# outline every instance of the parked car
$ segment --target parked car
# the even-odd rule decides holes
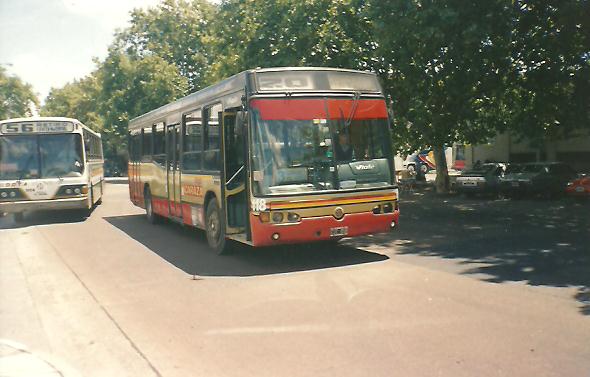
[[[507,164],[503,163],[485,163],[474,165],[472,169],[466,171],[456,178],[455,185],[455,190],[460,193],[463,193],[467,195],[486,194],[497,195],[500,191],[500,179],[503,177],[506,170]]]
[[[566,194],[577,197],[583,197],[590,198],[590,176],[583,175],[569,182],[566,188]]]
[[[508,173],[500,180],[500,189],[503,194],[510,197],[534,196],[539,195],[547,197],[553,197],[564,193],[568,183],[577,176],[575,170],[568,165],[563,163],[553,162],[547,163],[528,163],[512,167]]]

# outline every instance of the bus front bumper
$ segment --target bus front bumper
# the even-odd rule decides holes
[[[311,218],[306,218],[298,223],[273,224],[265,223],[261,223],[257,216],[251,216],[252,232],[252,240],[254,246],[264,246],[313,242],[372,234],[388,232],[397,226],[399,219],[399,210],[395,210],[394,212],[386,214],[360,213],[344,215],[344,219],[338,220],[331,216],[326,216]],[[330,233],[344,228],[346,228],[346,234],[334,236]]]
[[[11,213],[15,213],[27,211],[44,210],[51,210],[84,209],[88,209],[88,199],[87,195],[82,197],[44,200],[26,201],[4,202],[0,202],[0,212]]]

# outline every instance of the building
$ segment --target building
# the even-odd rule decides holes
[[[534,145],[529,141],[520,141],[515,137],[507,133],[497,135],[490,143],[479,145],[466,145],[464,152],[466,169],[470,167],[478,161],[484,162],[489,161],[521,163],[528,162],[544,162],[557,161],[567,163],[579,172],[583,172],[590,173],[590,131],[586,130],[581,130],[567,139],[546,140],[544,145]]]

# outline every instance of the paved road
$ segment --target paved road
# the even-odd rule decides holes
[[[566,202],[495,202],[435,197],[414,192],[403,207],[405,222],[396,234],[352,240],[337,248],[297,247],[254,250],[242,247],[236,255],[220,257],[209,253],[202,233],[171,224],[151,226],[142,218],[142,211],[129,204],[125,185],[108,185],[104,203],[83,221],[72,215],[34,214],[19,228],[5,217],[0,223],[0,291],[0,376],[37,361],[39,375],[49,375],[47,364],[65,376],[479,376],[590,376],[590,315],[585,297],[588,277],[588,219],[583,204]],[[529,218],[530,208],[544,208],[538,215]],[[542,266],[563,263],[554,273]],[[546,259],[538,263],[535,253]],[[544,215],[547,221],[535,224]],[[569,220],[562,224],[563,213]]]

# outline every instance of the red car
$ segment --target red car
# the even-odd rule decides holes
[[[566,189],[566,193],[569,195],[575,196],[590,197],[590,176],[582,176],[568,183]]]

